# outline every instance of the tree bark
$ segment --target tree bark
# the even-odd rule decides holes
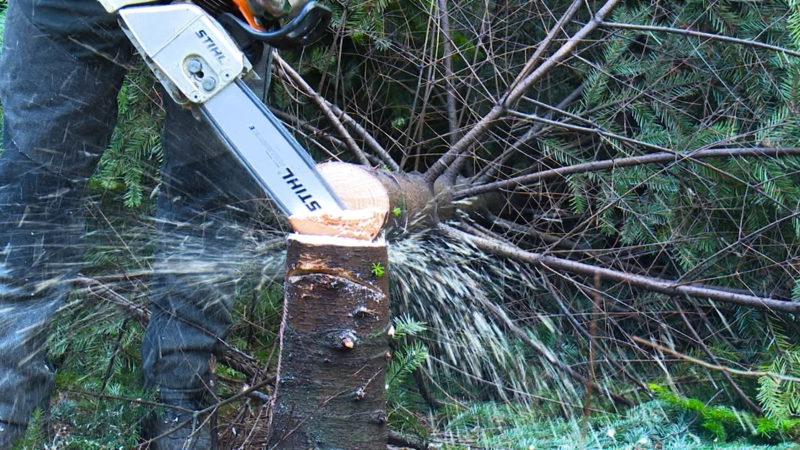
[[[386,243],[333,237],[292,234],[288,237],[287,272],[284,287],[285,302],[281,338],[281,353],[272,425],[271,446],[282,448],[334,448],[385,449],[387,442],[385,391],[385,367],[389,355],[389,325],[388,276],[382,272],[388,264]]]

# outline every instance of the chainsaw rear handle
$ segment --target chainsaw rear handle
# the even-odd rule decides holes
[[[285,49],[309,45],[318,41],[326,32],[332,14],[329,9],[313,1],[309,1],[293,19],[277,30],[269,31],[259,30],[246,21],[231,13],[223,13],[216,19],[227,27],[231,27],[239,32],[243,33],[250,39],[265,43],[276,48]]]

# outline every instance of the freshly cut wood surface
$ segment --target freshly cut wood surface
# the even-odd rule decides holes
[[[340,197],[348,209],[356,210],[361,209],[373,209],[388,212],[390,203],[387,190],[374,174],[360,166],[352,164],[337,162],[320,163],[317,168],[320,173]]]
[[[385,221],[386,212],[370,209],[346,210],[335,213],[317,213],[311,212],[289,216],[289,222],[297,233],[313,235],[324,235],[340,237],[345,237],[363,240],[372,240],[376,238]]]
[[[336,236],[367,240],[375,239],[386,221],[390,203],[387,190],[373,174],[359,166],[343,163],[332,162],[318,165],[319,171],[346,206],[347,210],[335,213],[327,212],[311,212],[293,215],[288,219],[296,232],[304,234]]]

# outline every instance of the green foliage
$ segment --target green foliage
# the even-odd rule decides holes
[[[420,322],[405,314],[395,318],[395,330],[393,339],[398,340],[408,336],[418,336],[427,330],[427,324],[424,322]]]
[[[707,433],[694,434],[695,412],[661,399],[641,403],[622,414],[606,413],[595,413],[587,418],[565,419],[544,415],[536,408],[506,403],[487,402],[471,404],[447,411],[442,420],[446,421],[444,442],[447,448],[455,449],[480,447],[485,448],[512,448],[516,449],[547,448],[625,449],[638,448],[693,449],[728,448],[792,448],[792,444],[776,445],[754,444],[742,439],[726,444],[716,440]],[[459,442],[474,442],[474,446],[459,445]]]
[[[238,301],[234,305],[234,321],[227,341],[238,348],[249,349],[252,354],[260,360],[265,367],[269,367],[276,362],[273,358],[278,358],[273,349],[277,342],[283,304],[283,291],[280,283],[272,283],[266,286],[255,286],[250,283],[244,283],[239,288],[237,294]],[[222,366],[228,375],[235,378],[240,378],[241,374]]]
[[[608,136],[599,143],[569,141],[559,137],[546,137],[547,149],[571,156],[567,159],[556,154],[551,157],[564,164],[648,153],[663,149],[682,152],[701,148],[722,147],[795,146],[798,142],[800,119],[792,112],[797,99],[796,80],[800,79],[800,59],[747,46],[666,33],[618,29],[615,37],[605,41],[589,58],[571,67],[584,77],[581,103],[570,111],[606,131],[648,144],[650,148]],[[795,245],[773,246],[776,240],[800,241],[796,220],[776,220],[789,214],[800,199],[800,185],[795,177],[785,175],[800,169],[800,158],[788,157],[779,159],[727,160],[673,164],[662,166],[643,165],[595,173],[593,180],[571,179],[569,185],[573,212],[598,211],[598,225],[605,235],[627,245],[643,246],[663,255],[659,261],[676,277],[690,272],[693,278],[734,272],[743,264],[750,269],[745,279],[722,279],[716,282],[728,285],[746,284],[752,289],[783,283],[783,274],[767,270],[773,260],[783,261],[797,253]],[[783,4],[710,4],[700,0],[692,0],[678,4],[672,3],[657,11],[648,3],[629,3],[614,9],[613,21],[688,28],[751,39],[792,48],[790,35],[797,25],[780,19],[788,12]],[[732,245],[753,230],[762,230],[751,246],[738,255],[729,251]],[[729,211],[748,211],[742,222]]]
[[[31,419],[23,436],[15,442],[12,448],[14,450],[23,450],[45,448],[46,442],[45,430],[46,422],[44,412],[40,409],[36,409],[33,413]]]
[[[142,377],[140,351],[143,328],[136,323],[125,318],[110,306],[89,309],[84,302],[75,302],[60,313],[55,324],[49,347],[51,359],[57,367],[56,385],[60,394],[49,410],[54,428],[68,430],[60,438],[58,448],[80,449],[89,448],[133,448],[137,443],[140,428],[145,416],[152,409],[138,402],[151,399],[150,394],[142,390],[140,381]]]
[[[382,277],[385,273],[385,268],[382,264],[378,262],[379,263],[372,263],[370,269],[371,273],[375,276],[378,277]]]
[[[86,381],[79,385],[85,390],[80,391],[82,395],[67,395],[60,399],[51,409],[52,419],[57,426],[66,431],[57,441],[58,448],[79,450],[86,449],[133,448],[139,443],[140,430],[145,419],[155,409],[138,402],[142,400],[153,401],[142,392],[131,390],[128,386],[112,383],[107,384],[103,394],[98,394],[100,385]]]
[[[7,7],[8,6],[6,1],[0,1],[0,45],[2,42],[2,34],[4,30],[5,23],[5,19]]]
[[[768,375],[760,376],[757,397],[764,411],[765,416],[779,422],[791,421],[800,416],[800,386],[795,382]],[[795,339],[790,339],[780,330],[776,330],[773,342],[768,348],[772,354],[771,362],[763,368],[767,372],[790,377],[800,377],[800,346]]]
[[[139,63],[136,69],[128,74],[118,96],[118,123],[114,130],[109,147],[103,154],[91,182],[95,190],[117,191],[121,192],[124,205],[131,208],[143,206],[143,201],[147,196],[146,192],[154,188],[159,165],[163,156],[160,139],[164,115],[164,111],[160,104],[160,95],[155,87],[157,82],[143,63]]]
[[[426,331],[426,324],[415,320],[406,315],[396,318],[394,324],[395,331],[393,337],[392,345],[394,349],[393,355],[386,369],[386,394],[389,405],[389,424],[394,430],[426,436],[429,431],[422,424],[417,416],[413,411],[419,408],[421,404],[420,400],[407,385],[409,374],[421,367],[428,357],[428,349],[422,342],[411,338],[418,337]]]
[[[429,413],[408,376],[427,362],[443,389],[475,402],[448,406],[436,419],[445,422],[446,446],[466,442],[489,448],[571,448],[582,442],[588,448],[664,447],[669,448],[712,447],[727,439],[732,447],[796,436],[799,395],[794,384],[763,376],[757,384],[737,379],[748,396],[757,394],[766,418],[743,414],[728,385],[707,382],[708,372],[686,363],[674,363],[667,368],[687,381],[684,396],[662,389],[658,398],[621,413],[592,414],[585,426],[577,415],[585,392],[506,327],[505,319],[579,373],[587,367],[586,319],[594,315],[584,279],[552,280],[552,291],[536,284],[551,275],[450,242],[433,244],[408,239],[401,250],[404,268],[392,264],[393,300],[430,323],[429,327],[402,315],[396,323],[394,358],[386,371],[392,428],[422,435],[430,434]],[[790,263],[800,250],[800,219],[792,216],[800,199],[800,157],[744,159],[691,160],[570,175],[541,188],[515,192],[501,218],[593,249],[586,262],[687,281],[702,280],[709,283],[800,300],[800,277]],[[692,150],[720,147],[793,146],[799,143],[800,59],[749,46],[662,32],[600,29],[529,92],[530,98],[554,105],[580,85],[580,101],[566,107],[573,116],[557,115],[558,120],[599,130],[605,134],[583,134],[550,125],[506,163],[501,175],[666,150],[689,156]],[[450,2],[453,77],[443,73],[444,45],[433,0],[381,0],[372,2],[333,2],[335,46],[310,48],[289,57],[322,95],[345,109],[397,157],[422,170],[450,145],[443,91],[447,81],[457,81],[460,123],[466,129],[490,109],[570,2]],[[60,370],[53,417],[69,431],[61,447],[84,448],[131,447],[147,407],[120,398],[140,398],[139,327],[107,309],[64,313],[56,325],[52,354]],[[115,232],[123,232],[126,245],[104,243],[97,223],[91,223],[85,272],[148,267],[153,241],[131,239],[135,228],[119,217],[147,213],[161,155],[159,137],[163,115],[152,77],[141,66],[129,76],[119,96],[120,123],[92,181],[93,193],[103,193]],[[597,328],[609,334],[598,339],[598,383],[612,392],[627,390],[629,381],[606,361],[621,361],[634,378],[649,379],[663,368],[630,348],[629,337],[657,334],[686,353],[705,356],[676,316],[674,301],[618,284],[600,287],[610,300]],[[800,49],[800,7],[798,2],[686,2],[622,2],[613,12],[613,21],[688,28]],[[721,359],[797,377],[800,363],[796,327],[749,308],[729,308],[700,301],[698,314],[689,317],[711,351]],[[270,366],[281,309],[279,288],[248,286],[240,291],[229,342],[255,355]],[[478,157],[462,175],[470,175],[532,125],[527,119],[503,119],[479,146]],[[295,112],[310,124],[326,123],[312,103],[297,102],[296,93],[274,82],[272,97],[279,108]],[[529,249],[540,245],[536,233],[506,234]],[[524,114],[544,114],[546,110],[526,99],[513,107]],[[566,27],[566,36],[589,19],[585,8]],[[703,403],[710,384],[719,389],[718,406]],[[218,372],[229,380],[242,381],[242,375],[221,365]],[[372,275],[385,276],[384,266],[372,264]],[[41,448],[34,426],[28,441]],[[238,392],[235,383],[220,389],[224,394]],[[606,400],[594,398],[592,407],[608,407]],[[124,205],[135,212],[110,208],[108,202]],[[6,4],[0,2],[0,31]]]
[[[395,319],[395,332],[392,339],[399,346],[394,352],[393,356],[386,369],[386,380],[387,390],[391,391],[399,388],[409,375],[423,364],[428,357],[428,351],[425,345],[419,340],[408,340],[407,338],[419,336],[426,331],[426,324],[415,320],[408,316],[402,316]]]
[[[402,347],[394,353],[393,358],[387,369],[386,375],[388,386],[396,386],[421,365],[427,359],[428,355],[427,349],[424,344],[419,341],[414,341],[409,344]]]
[[[724,406],[711,406],[696,398],[688,398],[677,394],[663,386],[651,384],[650,388],[665,402],[696,412],[700,419],[700,425],[714,436],[715,441],[725,442],[734,436],[759,436],[769,438],[777,435],[786,434],[796,436],[800,428],[800,419],[791,419],[787,417],[757,417],[752,414]]]

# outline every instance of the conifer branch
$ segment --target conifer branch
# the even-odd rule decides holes
[[[148,308],[139,305],[131,301],[107,285],[96,279],[84,276],[80,276],[74,281],[83,286],[83,290],[97,298],[107,301],[122,310],[125,315],[135,320],[143,326],[147,325],[151,314]],[[220,360],[229,367],[242,373],[252,380],[261,378],[263,374],[263,369],[256,358],[237,348],[217,337],[218,340],[224,348],[220,356]]]
[[[584,173],[647,164],[692,161],[696,159],[722,157],[767,156],[795,155],[800,153],[800,147],[755,147],[751,148],[725,148],[698,150],[684,154],[676,153],[660,152],[637,156],[589,162],[556,168],[485,184],[457,190],[454,194],[455,199],[463,198],[503,189],[512,189],[517,187],[531,184],[542,180],[555,178],[577,173]]]

